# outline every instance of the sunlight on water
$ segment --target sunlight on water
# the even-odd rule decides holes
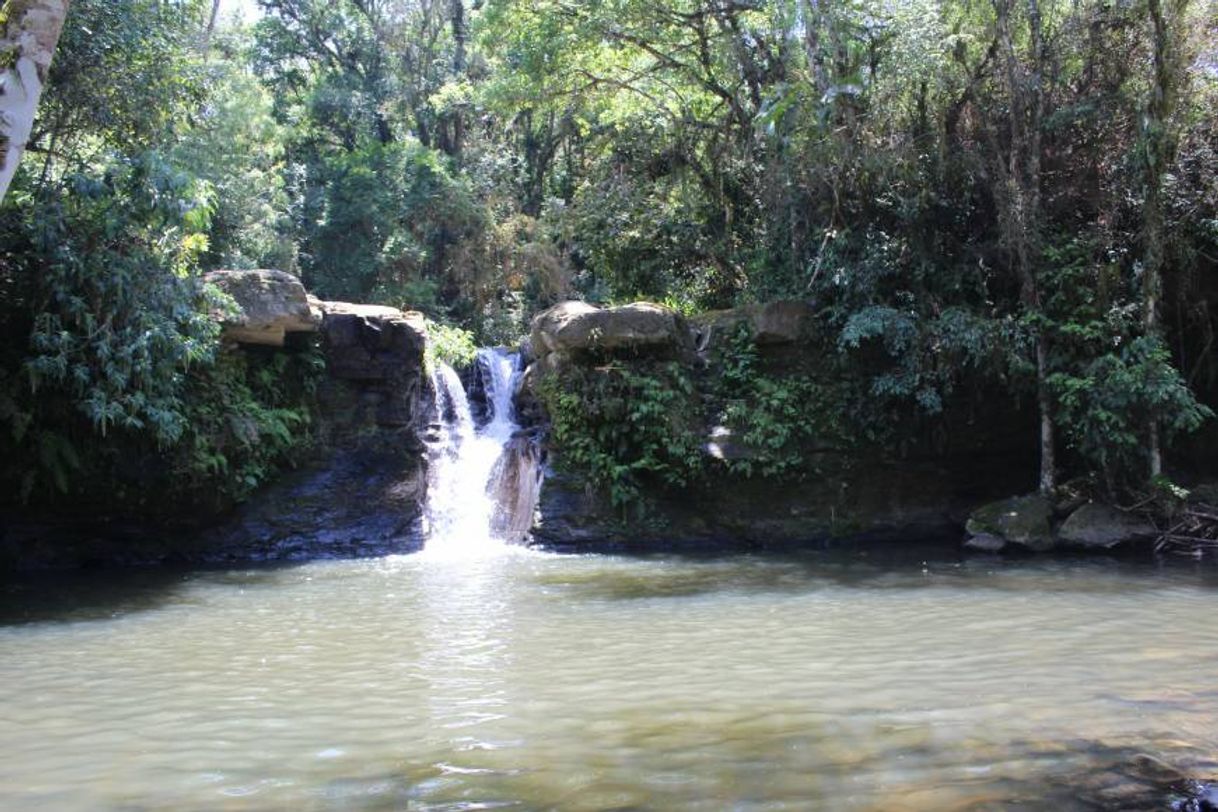
[[[0,808],[65,810],[474,809],[667,810],[1145,808],[1157,760],[1199,776],[1218,774],[1218,634],[1212,620],[1218,596],[1213,570],[1074,561],[997,562],[871,554],[719,559],[572,557],[510,549],[501,556],[456,561],[419,556],[233,572],[101,574],[0,586]]]

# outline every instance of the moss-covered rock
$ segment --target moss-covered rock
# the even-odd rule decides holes
[[[1106,549],[1151,538],[1156,534],[1155,528],[1143,519],[1102,503],[1089,503],[1078,508],[1067,518],[1058,531],[1059,540],[1063,545],[1085,549]]]
[[[797,343],[814,335],[816,331],[816,312],[811,304],[798,300],[781,300],[769,303],[748,305],[728,310],[712,311],[692,317],[691,321],[699,350],[718,349],[718,345],[730,337],[741,324],[746,324],[753,341],[760,346],[771,346]]]
[[[1001,500],[984,505],[973,512],[965,526],[971,540],[982,539],[985,543],[984,549],[1000,548],[992,540],[999,539],[1006,543],[1001,546],[1014,545],[1035,551],[1048,551],[1056,545],[1052,529],[1052,505],[1048,499],[1038,493]],[[981,546],[980,542],[972,546]]]

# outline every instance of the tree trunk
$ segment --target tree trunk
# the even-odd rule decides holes
[[[1038,0],[1026,0],[1026,15],[1029,28],[1028,65],[1022,65],[1016,50],[1010,21],[1016,0],[995,0],[996,22],[995,39],[1004,58],[1003,76],[1009,99],[1010,144],[1006,162],[996,156],[1001,185],[996,194],[1004,234],[1020,284],[1022,305],[1029,315],[1039,315],[1041,304],[1038,285],[1041,250],[1041,132],[1044,113],[1043,72],[1047,63]],[[1040,457],[1039,490],[1047,494],[1056,488],[1056,463],[1055,430],[1051,395],[1047,383],[1049,372],[1049,339],[1043,326],[1036,326],[1035,340]],[[995,137],[995,150],[1000,149]]]
[[[465,72],[467,59],[466,52],[466,45],[468,34],[465,19],[465,9],[463,0],[452,0],[450,12],[451,29],[454,42],[453,74],[458,76]]]
[[[465,17],[465,5],[463,0],[451,0],[450,13],[451,32],[454,44],[453,71],[454,77],[461,77],[467,70],[467,48],[468,30]],[[451,124],[451,133],[446,133],[443,139],[446,153],[459,160],[463,151],[464,133],[464,113],[460,108],[447,113],[447,124]]]
[[[0,202],[4,198],[14,177],[32,130],[39,100],[46,82],[49,69],[68,10],[68,0],[11,0],[6,4],[7,16],[6,25],[0,43],[0,52],[8,55],[9,66],[0,75]]]
[[[1175,152],[1175,139],[1171,129],[1171,119],[1175,111],[1183,66],[1177,45],[1178,27],[1185,14],[1189,0],[1167,0],[1171,14],[1165,12],[1163,0],[1147,0],[1152,29],[1154,74],[1143,124],[1143,149],[1146,189],[1143,213],[1143,286],[1144,332],[1149,337],[1160,336],[1159,310],[1163,285],[1162,278],[1165,250],[1163,180]],[[1147,425],[1149,474],[1151,478],[1161,475],[1163,467],[1159,417],[1151,414]]]
[[[1052,493],[1056,486],[1056,465],[1055,430],[1050,393],[1046,383],[1048,375],[1048,345],[1043,335],[1038,338],[1036,350],[1038,386],[1038,407],[1040,422],[1040,460],[1039,491],[1046,495]]]
[[[216,27],[220,10],[221,0],[212,0],[212,5],[205,30],[202,45],[202,50],[205,58],[210,48],[210,43]]]
[[[825,22],[824,12],[821,8],[821,0],[804,0],[804,43],[807,61],[814,85],[822,98],[827,95],[830,88],[830,81],[826,70],[824,54],[820,38]]]

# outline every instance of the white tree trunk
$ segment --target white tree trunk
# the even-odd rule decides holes
[[[30,136],[40,98],[68,9],[68,0],[9,0],[4,8],[7,17],[0,41],[0,54],[4,67],[0,75],[0,202],[6,195]]]

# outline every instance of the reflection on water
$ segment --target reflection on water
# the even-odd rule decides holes
[[[1181,775],[1218,775],[1218,581],[1212,568],[1112,562],[962,559],[893,547],[791,558],[563,557],[512,549],[466,561],[424,556],[233,572],[93,574],[86,578],[40,579],[0,586],[0,808],[73,810],[292,809],[868,809],[1147,808]]]

